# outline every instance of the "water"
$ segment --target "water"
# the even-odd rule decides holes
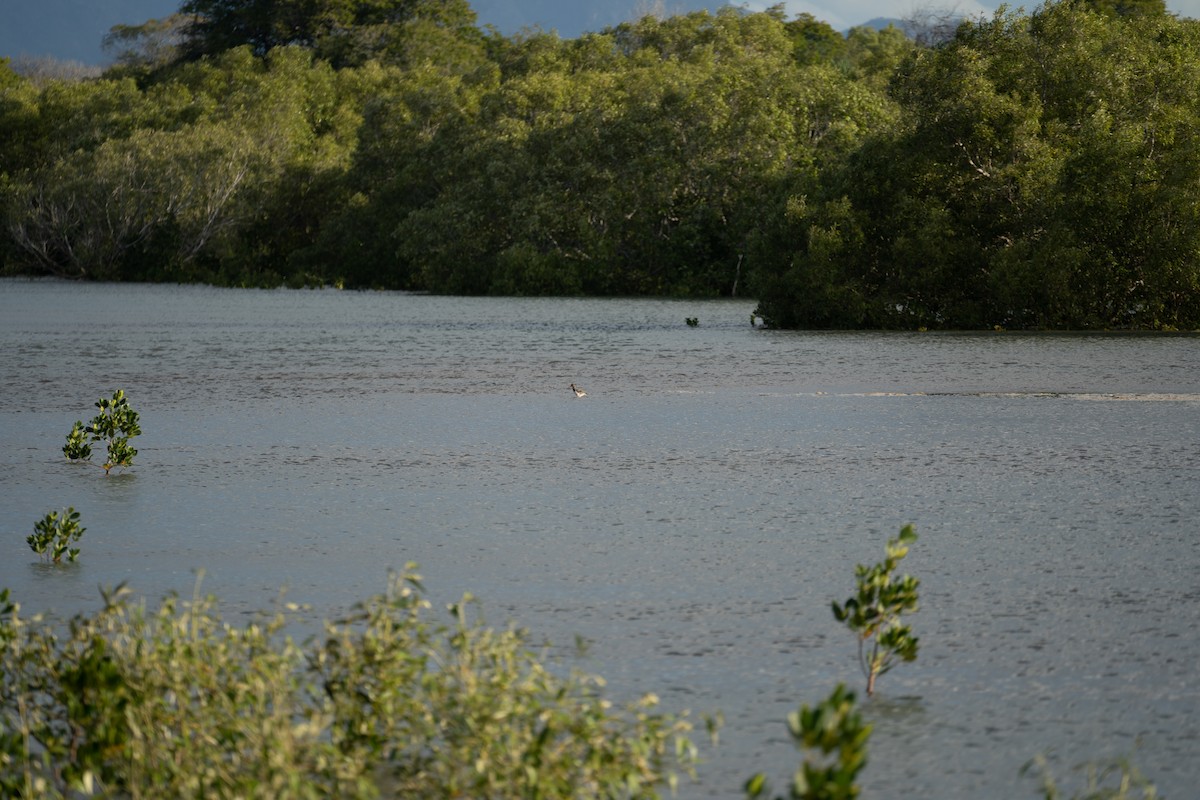
[[[862,796],[1007,799],[1038,794],[1021,765],[1044,753],[1064,775],[1073,763],[1130,755],[1167,798],[1189,798],[1200,775],[1200,513],[1200,337],[1184,336],[768,332],[750,327],[751,301],[487,299],[325,291],[270,291],[0,280],[0,442],[0,579],[29,611],[94,609],[99,585],[125,580],[153,601],[169,591],[191,593],[197,567],[229,615],[269,607],[281,589],[325,616],[383,588],[388,569],[416,561],[438,603],[473,591],[495,625],[512,620],[554,643],[550,653],[570,660],[577,634],[592,645],[579,666],[605,676],[616,699],[656,691],[670,711],[723,712],[727,723],[698,785],[684,785],[682,798],[735,798],[749,775],[764,770],[782,790],[799,759],[783,725],[786,714],[845,680],[861,690],[852,637],[832,620],[827,605],[852,593],[854,563],[879,560],[885,540],[911,521],[922,537],[902,566],[922,579],[919,659],[884,676],[865,713],[875,726]],[[59,449],[73,421],[91,417],[95,399],[120,386],[143,417],[137,467],[120,475],[64,463]],[[38,517],[67,504],[80,510],[87,528],[78,565],[41,568],[23,542]]]

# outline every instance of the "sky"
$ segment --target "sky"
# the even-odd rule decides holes
[[[801,13],[807,13],[827,22],[837,30],[844,30],[875,18],[902,18],[915,16],[915,12],[925,8],[954,10],[959,14],[973,17],[983,14],[990,15],[1000,3],[996,2],[973,0],[945,0],[941,2],[923,2],[916,0],[787,0],[784,4],[790,18]],[[762,10],[776,3],[769,1],[756,0],[745,5],[753,10]],[[1200,6],[1200,0],[1188,0],[1194,4]],[[1022,3],[1014,2],[1010,6],[1017,7]]]
[[[177,9],[182,0],[0,0],[0,57],[41,56],[98,65],[108,60],[100,49],[100,40],[114,24],[138,24],[148,19],[168,15]],[[722,0],[470,0],[482,24],[492,24],[508,35],[525,26],[541,26],[569,37],[627,20],[658,6],[671,13],[717,7]],[[879,17],[900,19],[916,16],[920,10],[954,10],[965,16],[990,15],[1001,0],[783,0],[789,18],[806,12],[841,31]],[[1167,0],[1168,10],[1180,16],[1200,18],[1200,0]],[[738,0],[732,3],[758,12],[776,4],[780,0]],[[1009,6],[1033,8],[1042,0],[1010,0]]]
[[[991,15],[1001,3],[989,0],[910,0],[787,0],[783,3],[790,17],[803,13],[808,13],[827,22],[837,30],[843,30],[877,17],[902,18],[915,16],[914,12],[924,9],[955,9],[963,16]],[[1168,11],[1182,17],[1200,17],[1200,0],[1167,0]],[[778,0],[754,0],[744,4],[753,10],[762,10],[775,4]],[[1035,8],[1041,1],[1025,2],[1018,0],[1009,0],[1008,5],[1012,8]]]

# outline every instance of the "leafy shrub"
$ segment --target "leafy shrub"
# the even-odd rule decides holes
[[[603,698],[600,678],[556,674],[531,653],[520,630],[495,630],[468,618],[469,599],[453,607],[450,623],[430,621],[418,577],[408,573],[390,578],[386,592],[357,606],[345,619],[325,623],[323,633],[300,645],[285,630],[301,611],[290,605],[241,626],[221,620],[212,597],[166,598],[155,612],[128,602],[124,586],[102,592],[103,608],[94,615],[73,617],[65,633],[37,617],[25,620],[5,590],[0,600],[0,796],[60,798],[81,792],[103,797],[372,798],[381,794],[427,798],[657,798],[664,786],[675,786],[675,768],[690,773],[697,756],[686,720],[656,712],[653,695],[618,710]]]
[[[100,411],[85,427],[81,421],[77,421],[67,436],[67,442],[62,449],[67,458],[72,461],[89,460],[92,453],[91,443],[104,442],[106,446],[106,459],[102,466],[107,475],[114,466],[130,467],[138,451],[129,445],[129,440],[141,433],[138,413],[130,407],[123,390],[117,389],[111,399],[102,397],[95,404]]]
[[[61,512],[50,512],[41,520],[35,523],[35,532],[27,537],[27,542],[32,550],[41,557],[56,564],[60,562],[65,554],[70,562],[74,562],[79,553],[79,549],[70,546],[71,542],[79,540],[86,529],[79,525],[80,513],[69,507]]]

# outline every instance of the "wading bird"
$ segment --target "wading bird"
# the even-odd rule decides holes
[[[573,382],[570,386],[576,397],[586,397],[586,392],[576,387],[576,386]]]

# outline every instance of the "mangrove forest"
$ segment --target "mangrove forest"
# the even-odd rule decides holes
[[[750,296],[768,326],[792,328],[1200,329],[1200,22],[1168,14],[1162,0],[1058,0],[959,21],[936,36],[914,37],[896,27],[837,30],[805,13],[790,19],[781,4],[760,13],[737,8],[639,19],[571,39],[533,28],[510,36],[480,25],[467,0],[186,0],[172,17],[114,27],[105,42],[114,62],[95,77],[27,75],[0,61],[0,275],[41,274],[93,280],[381,288],[450,294]]]

